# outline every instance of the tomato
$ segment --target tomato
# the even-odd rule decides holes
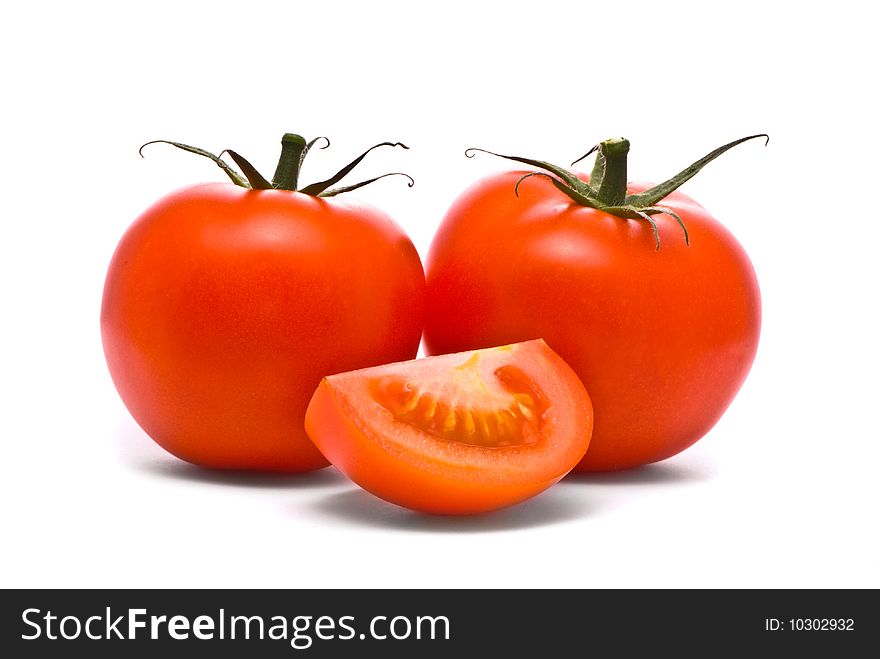
[[[590,176],[579,174],[577,183],[522,170],[485,177],[461,195],[449,209],[431,247],[426,264],[428,292],[424,342],[429,354],[446,353],[542,337],[577,372],[589,392],[595,409],[595,426],[590,450],[576,469],[585,471],[622,469],[662,460],[687,448],[713,427],[739,390],[756,355],[762,310],[757,279],[749,258],[732,234],[695,201],[678,191],[664,194],[661,211],[652,205],[644,218],[635,204],[653,198],[632,196],[650,189],[648,183],[626,183],[625,171],[611,212],[578,203],[573,197],[588,195]],[[546,163],[515,158],[543,168]],[[564,192],[575,185],[582,193]]]
[[[103,345],[112,379],[132,416],[160,446],[186,461],[213,468],[301,472],[328,465],[306,435],[302,421],[310,396],[325,374],[415,357],[423,325],[424,277],[418,254],[405,234],[386,214],[367,205],[285,189],[253,189],[226,183],[189,186],[160,200],[141,215],[122,237],[107,272],[101,315]]]
[[[592,409],[589,396],[571,368],[541,340],[381,366],[323,378],[306,412],[306,430],[317,447],[338,468],[366,490],[390,502],[416,510],[440,514],[469,514],[493,510],[530,498],[560,480],[582,458],[589,445],[592,428]]]

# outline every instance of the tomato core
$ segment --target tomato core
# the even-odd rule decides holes
[[[429,434],[449,441],[488,448],[499,448],[532,444],[538,440],[543,417],[549,406],[549,401],[519,367],[511,365],[502,366],[489,373],[478,368],[480,353],[477,352],[449,373],[439,373],[435,379],[421,377],[417,384],[401,375],[388,375],[373,379],[369,384],[372,397],[398,421]]]

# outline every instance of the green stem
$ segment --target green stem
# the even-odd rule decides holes
[[[593,189],[598,189],[601,185],[603,180],[606,167],[606,162],[603,153],[599,150],[597,153],[591,173],[589,181],[590,184]]]
[[[279,160],[272,181],[272,186],[277,189],[292,191],[297,190],[300,171],[308,146],[305,139],[298,134],[286,133],[281,139],[282,148]]]
[[[603,141],[571,164],[573,165],[596,151],[596,159],[589,182],[584,182],[572,172],[547,162],[516,156],[510,156],[473,148],[466,150],[465,155],[470,158],[476,150],[533,166],[549,172],[530,172],[520,177],[514,187],[514,194],[518,196],[519,187],[524,180],[536,176],[549,178],[554,186],[576,203],[586,207],[590,207],[621,218],[642,220],[650,224],[654,233],[656,248],[660,247],[660,234],[658,225],[651,215],[665,214],[674,219],[683,231],[686,245],[691,243],[684,221],[674,210],[657,204],[700,171],[704,166],[738,144],[760,137],[765,138],[765,146],[769,138],[766,134],[756,134],[733,141],[711,152],[665,182],[639,193],[627,194],[627,155],[631,144],[624,138],[616,138]]]
[[[627,156],[630,146],[629,140],[622,138],[614,138],[600,142],[597,162],[600,158],[604,159],[604,170],[597,193],[597,197],[601,204],[609,206],[617,206],[623,204],[626,197],[627,185]]]
[[[346,192],[357,189],[388,176],[403,176],[408,179],[410,188],[415,183],[409,175],[396,172],[373,177],[359,183],[328,189],[332,185],[336,184],[356,167],[372,150],[382,146],[409,148],[400,142],[384,142],[373,146],[330,178],[304,187],[298,191],[300,171],[306,155],[314,145],[323,139],[325,145],[317,147],[323,149],[330,145],[327,137],[320,137],[308,142],[299,134],[287,133],[281,138],[282,149],[272,182],[267,181],[253,165],[238,153],[230,149],[226,149],[217,156],[202,149],[181,143],[162,140],[154,140],[141,146],[139,152],[143,157],[143,148],[149,144],[160,142],[166,143],[181,149],[210,159],[218,165],[236,185],[253,190],[269,190],[273,189],[298,192],[312,196],[330,197]],[[243,175],[238,173],[222,159],[223,154],[228,154],[242,171]]]

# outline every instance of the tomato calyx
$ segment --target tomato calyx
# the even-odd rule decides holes
[[[686,244],[690,244],[687,228],[679,215],[668,207],[656,205],[662,200],[701,171],[704,166],[730,149],[744,142],[761,137],[765,138],[765,147],[770,137],[765,134],[756,134],[733,141],[714,150],[664,182],[640,193],[627,194],[627,158],[631,142],[624,138],[612,138],[601,142],[570,164],[573,165],[596,152],[594,165],[588,182],[581,179],[573,172],[547,162],[518,156],[505,155],[479,148],[470,148],[465,151],[465,157],[472,158],[476,152],[486,153],[546,170],[530,172],[520,177],[513,190],[518,197],[520,184],[526,179],[535,176],[547,178],[558,189],[579,205],[590,207],[621,218],[647,221],[651,225],[655,239],[656,251],[660,249],[659,228],[651,215],[665,214],[674,218],[683,231]]]
[[[385,146],[410,148],[400,142],[382,142],[371,147],[328,179],[304,186],[299,188],[299,176],[302,165],[309,150],[323,139],[324,144],[317,148],[324,149],[330,146],[330,140],[325,137],[319,137],[307,142],[301,135],[287,132],[281,139],[282,148],[277,167],[270,183],[249,161],[232,149],[225,149],[216,155],[206,150],[178,142],[160,139],[147,142],[140,147],[139,153],[143,158],[143,148],[148,145],[158,143],[168,144],[188,152],[208,158],[217,164],[235,185],[254,190],[266,190],[273,189],[293,191],[317,197],[331,197],[360,188],[383,178],[391,176],[402,176],[408,179],[408,187],[413,187],[414,181],[410,175],[400,172],[391,172],[353,184],[331,188],[349,173],[374,149]],[[237,171],[222,159],[223,154],[228,154],[241,171]]]

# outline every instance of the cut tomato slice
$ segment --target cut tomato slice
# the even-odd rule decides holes
[[[592,403],[580,380],[565,362],[540,339],[495,348],[438,356],[348,372],[324,378],[313,395],[305,417],[306,432],[325,457],[357,484],[382,499],[416,510],[440,514],[468,514],[493,510],[525,500],[559,481],[582,459],[589,445],[593,423]]]

